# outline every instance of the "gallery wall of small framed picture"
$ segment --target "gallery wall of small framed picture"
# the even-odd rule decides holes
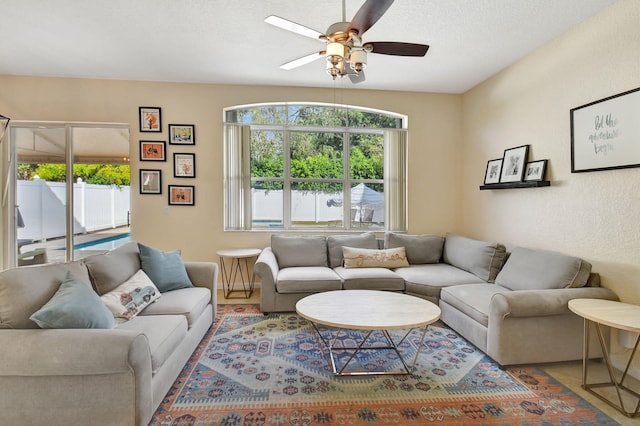
[[[192,152],[183,152],[183,150],[196,145],[195,124],[167,124],[168,146],[180,146],[181,152],[167,153],[167,140],[155,140],[158,136],[139,141],[140,162],[166,162],[169,155],[173,157],[173,179],[194,179],[196,175],[196,154]],[[144,133],[163,133],[162,120],[162,107],[139,106],[139,132]],[[162,169],[140,168],[139,173],[139,193],[159,195],[163,193]],[[167,187],[169,205],[185,205],[190,206],[195,205],[195,185],[179,185],[174,182],[168,182]]]

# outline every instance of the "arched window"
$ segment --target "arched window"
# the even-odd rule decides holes
[[[396,113],[343,105],[288,103],[233,106],[225,110],[225,230],[355,230],[406,231],[406,173],[407,117]]]

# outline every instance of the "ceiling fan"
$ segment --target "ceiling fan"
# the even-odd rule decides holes
[[[400,56],[421,57],[427,53],[429,46],[422,44],[399,42],[362,42],[362,35],[377,22],[392,4],[395,0],[367,0],[356,13],[351,22],[346,22],[346,13],[345,0],[342,0],[342,22],[337,22],[331,25],[324,34],[305,26],[274,15],[268,16],[265,22],[285,30],[301,35],[316,39],[327,44],[325,49],[299,58],[281,65],[282,69],[289,70],[309,63],[319,58],[326,57],[327,61],[327,73],[334,79],[338,76],[343,77],[347,74],[353,83],[364,81],[364,69],[367,64],[367,54],[371,53]]]

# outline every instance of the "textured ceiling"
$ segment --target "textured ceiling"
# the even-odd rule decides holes
[[[291,71],[280,70],[280,64],[323,49],[323,43],[267,25],[263,19],[272,13],[323,32],[333,23],[343,20],[341,0],[310,1],[306,0],[84,0],[0,0],[0,36],[3,41],[0,59],[0,74],[211,83],[333,87],[334,83],[325,72],[324,62],[319,60]],[[432,46],[424,58],[409,58],[370,54],[364,82],[354,86],[346,79],[337,83],[342,87],[429,92],[462,93],[603,9],[616,0],[396,0],[386,13],[363,37],[364,41],[401,41],[426,44]],[[365,0],[346,0],[346,16],[349,21]]]

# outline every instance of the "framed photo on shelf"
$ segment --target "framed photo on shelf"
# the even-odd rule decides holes
[[[500,183],[511,182],[521,182],[524,176],[525,166],[528,160],[528,153],[529,145],[525,145],[504,150],[504,154],[500,178]]]
[[[162,194],[161,177],[161,170],[140,169],[140,194]]]
[[[484,185],[499,183],[500,181],[502,162],[502,158],[496,159],[488,161],[486,170],[485,174]]]
[[[182,145],[195,145],[195,125],[177,124],[169,124],[169,144]]]
[[[166,161],[166,142],[162,141],[140,141],[140,161]]]
[[[161,108],[157,107],[139,107],[139,122],[140,132],[162,132],[161,117]]]
[[[525,170],[525,174],[524,179],[526,181],[541,181],[545,180],[545,176],[546,168],[548,160],[540,160],[527,163]]]
[[[194,195],[195,187],[193,186],[188,186],[168,185],[168,201],[169,205],[195,205],[195,193]]]
[[[571,136],[571,172],[574,173],[640,167],[640,121],[637,114],[640,109],[640,87],[632,90],[602,99],[570,110]]]
[[[174,161],[174,177],[179,178],[195,178],[195,153],[173,153]]]

